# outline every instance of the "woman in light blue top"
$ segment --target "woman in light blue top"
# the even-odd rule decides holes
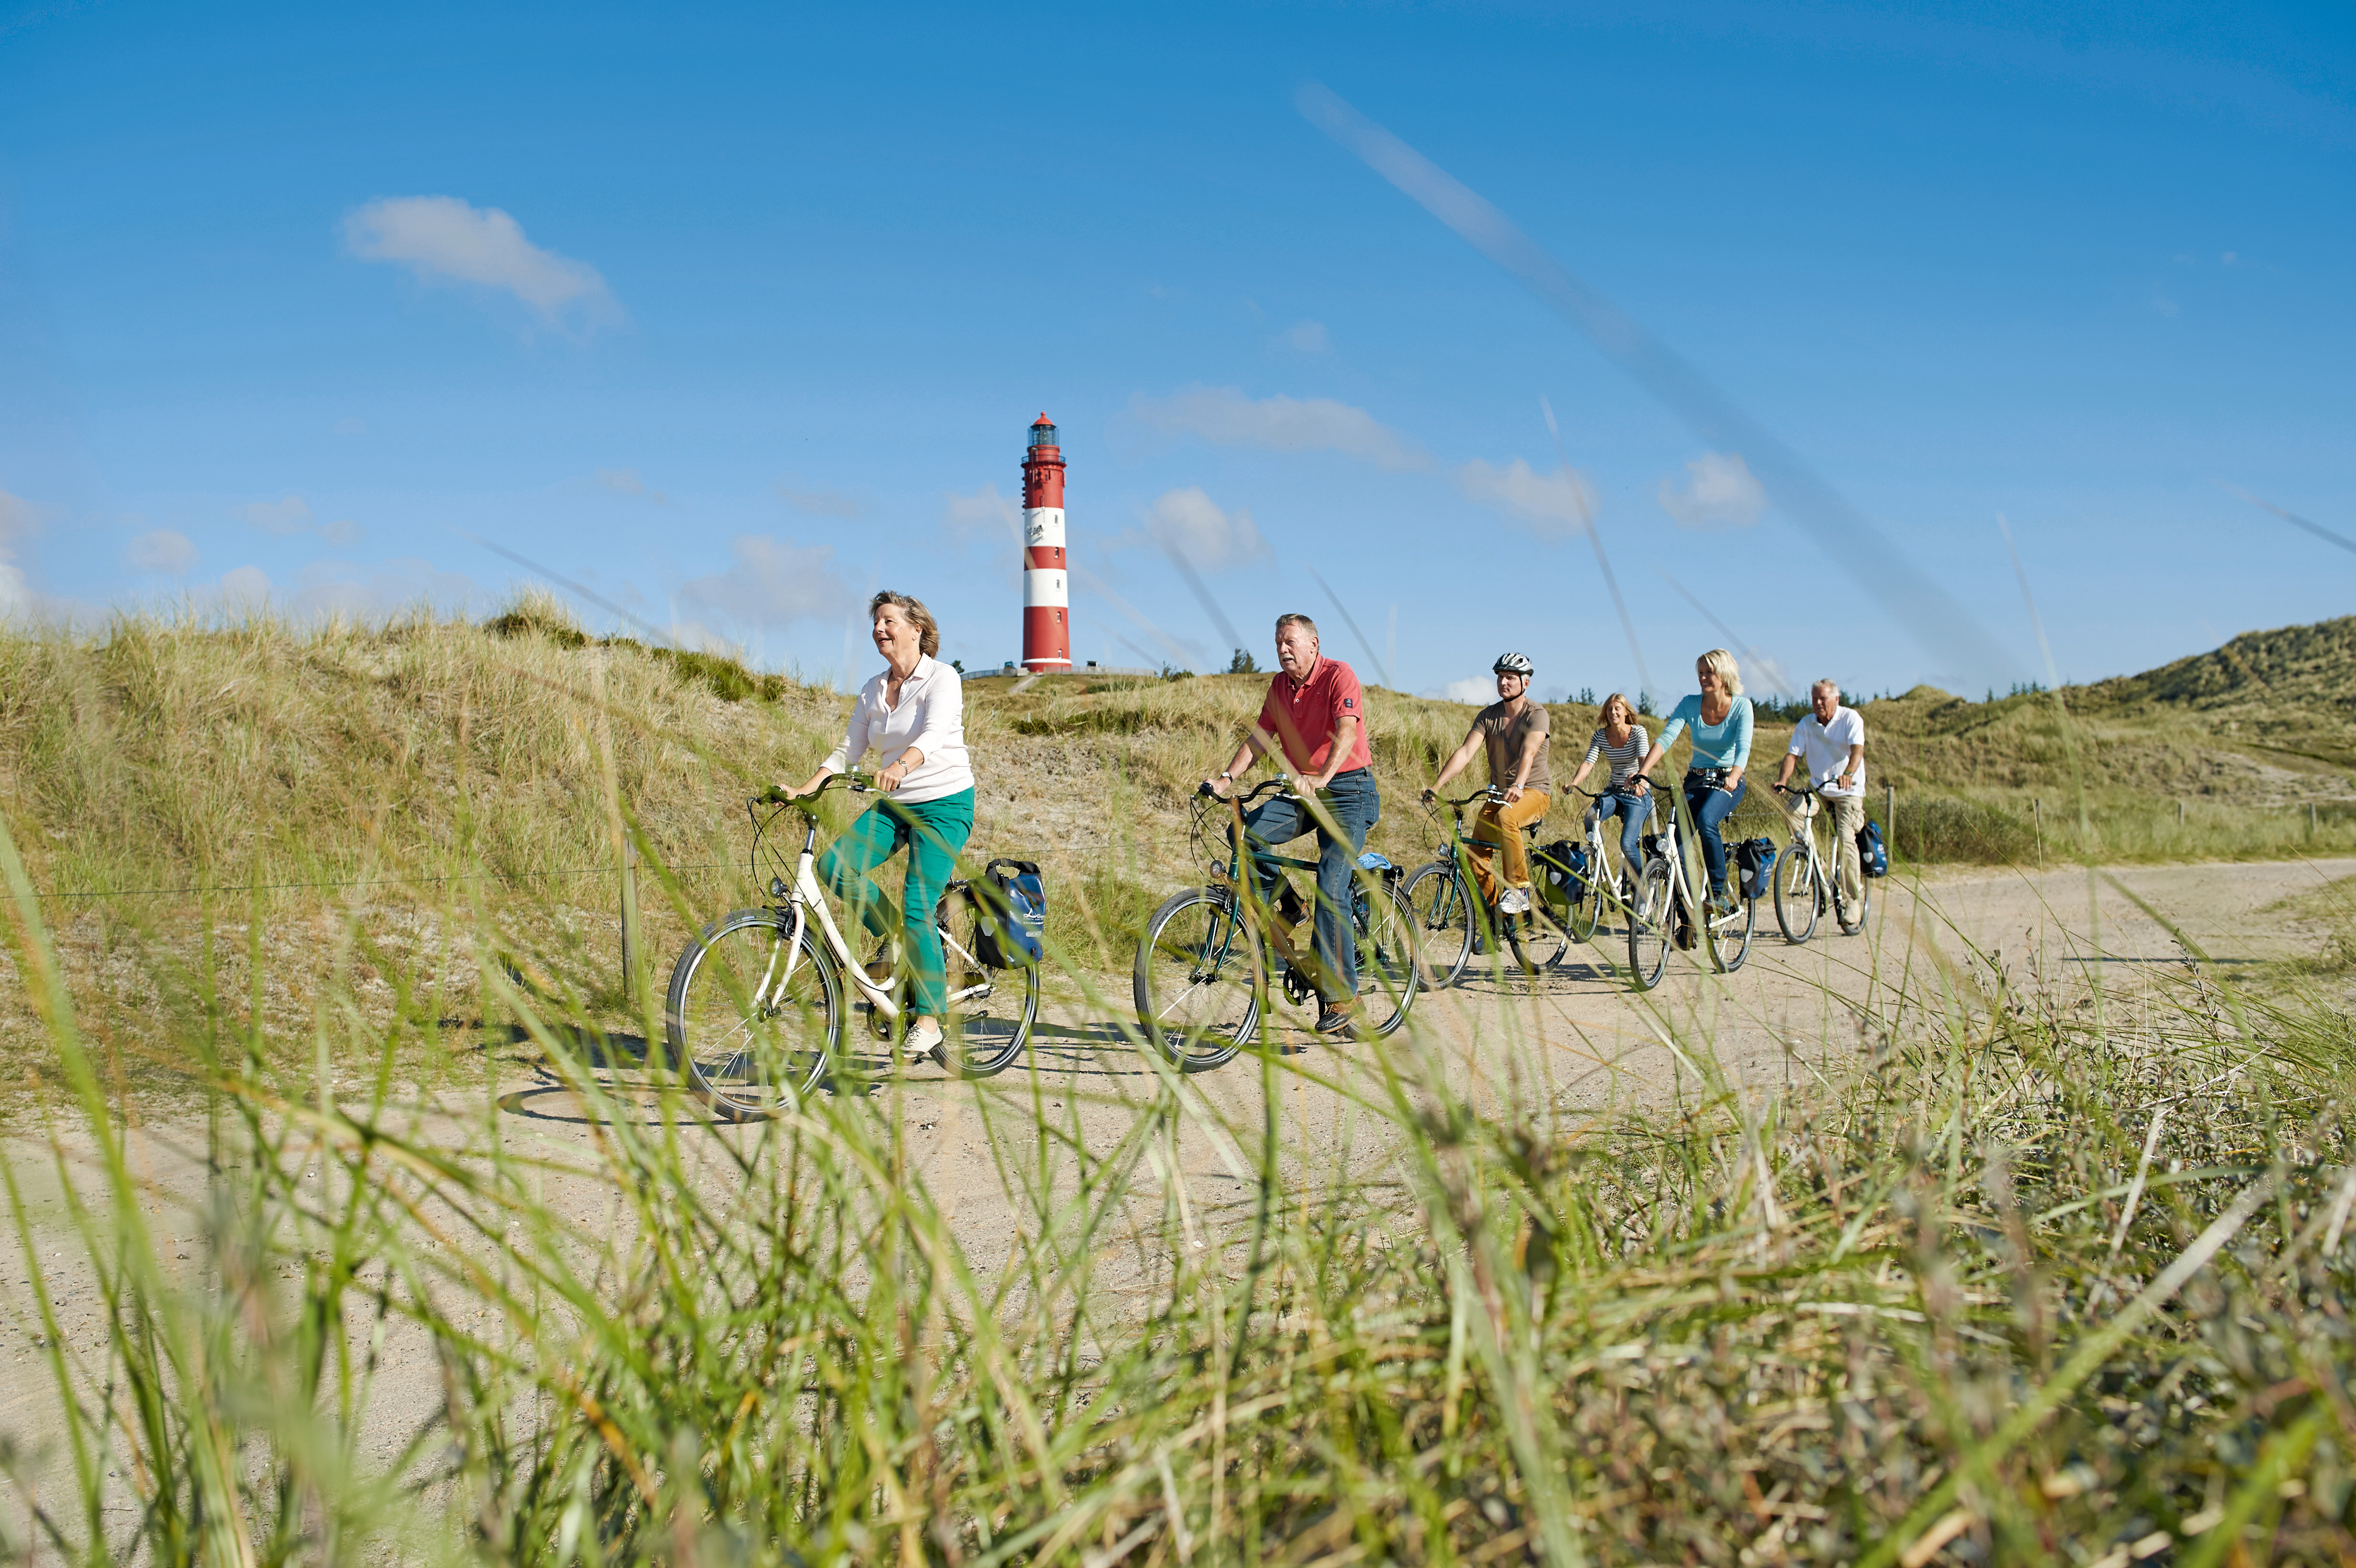
[[[1658,739],[1644,758],[1641,775],[1648,776],[1680,733],[1690,729],[1694,747],[1683,785],[1688,811],[1697,827],[1708,879],[1713,913],[1730,912],[1733,903],[1727,890],[1727,856],[1719,828],[1742,798],[1752,733],[1752,705],[1741,696],[1741,682],[1733,654],[1717,648],[1701,656],[1696,664],[1699,693],[1683,698],[1668,716]],[[1649,779],[1639,777],[1638,789],[1648,789]]]

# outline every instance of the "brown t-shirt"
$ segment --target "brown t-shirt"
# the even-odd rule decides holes
[[[1544,707],[1531,702],[1517,717],[1508,717],[1502,703],[1484,707],[1475,719],[1474,728],[1483,736],[1493,787],[1502,789],[1513,787],[1522,750],[1531,734],[1538,736],[1537,751],[1524,789],[1552,794],[1548,764],[1548,716]]]

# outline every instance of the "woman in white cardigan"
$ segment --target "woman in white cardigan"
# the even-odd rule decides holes
[[[876,779],[886,798],[858,818],[821,857],[819,872],[872,934],[887,939],[894,929],[889,896],[866,874],[905,847],[908,856],[898,919],[913,978],[913,1021],[906,1037],[907,1053],[941,1058],[947,979],[933,913],[972,829],[976,792],[962,730],[962,682],[957,670],[936,660],[939,645],[938,625],[919,600],[887,589],[871,600],[873,640],[888,667],[864,685],[851,714],[845,740],[795,795],[809,794],[831,775],[858,766],[872,749],[884,762]]]

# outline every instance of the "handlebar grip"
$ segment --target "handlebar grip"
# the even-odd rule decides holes
[[[754,798],[753,804],[771,803],[778,804],[787,803],[792,799],[778,786],[771,785]]]

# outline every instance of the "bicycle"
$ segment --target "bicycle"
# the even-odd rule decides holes
[[[1671,810],[1656,812],[1661,830],[1645,835],[1646,860],[1638,879],[1635,902],[1628,915],[1628,945],[1633,984],[1637,991],[1650,991],[1661,982],[1671,946],[1689,950],[1698,940],[1719,972],[1733,972],[1747,958],[1755,920],[1755,899],[1745,896],[1730,865],[1730,889],[1736,895],[1733,912],[1702,918],[1702,900],[1696,897],[1686,867],[1685,846],[1678,824],[1683,814],[1673,799]],[[1665,787],[1655,784],[1652,790],[1657,799]]]
[[[1443,802],[1451,808],[1448,842],[1438,846],[1440,857],[1414,871],[1406,880],[1402,894],[1417,922],[1425,967],[1424,984],[1435,990],[1455,985],[1469,966],[1477,947],[1502,935],[1518,964],[1530,974],[1559,966],[1569,950],[1571,934],[1544,908],[1539,888],[1531,890],[1531,909],[1519,916],[1502,915],[1477,897],[1475,879],[1469,875],[1463,826],[1464,809],[1477,801],[1504,800],[1504,791],[1492,788]],[[1520,830],[1530,837],[1533,855],[1539,823]],[[1438,813],[1428,805],[1424,808],[1438,824]]]
[[[900,1036],[909,1015],[913,978],[904,971],[878,980],[858,962],[834,919],[814,872],[819,832],[815,798],[839,784],[857,794],[873,790],[873,777],[855,772],[832,776],[809,796],[791,799],[774,788],[746,801],[753,825],[752,874],[756,885],[769,870],[766,891],[778,904],[735,910],[712,922],[686,945],[674,966],[667,994],[665,1026],[672,1060],[680,1064],[691,1086],[721,1116],[742,1122],[789,1112],[824,1081],[845,1040],[845,977],[869,1009],[871,1031],[887,1043]],[[969,880],[954,879],[945,887],[935,916],[949,989],[943,1040],[932,1059],[962,1077],[981,1078],[1001,1071],[1021,1053],[1035,1024],[1040,987],[1038,965],[992,972],[979,957],[977,895]],[[802,817],[803,840],[790,882],[781,874],[785,854],[770,843],[771,828],[789,811]]]
[[[1317,861],[1250,851],[1252,864],[1279,869],[1278,904],[1301,910],[1292,936],[1271,940],[1269,908],[1248,882],[1241,809],[1291,783],[1281,778],[1268,781],[1238,800],[1223,800],[1206,785],[1197,788],[1190,812],[1190,843],[1214,880],[1171,896],[1151,917],[1140,941],[1134,972],[1134,1001],[1141,1024],[1152,1046],[1184,1072],[1204,1072],[1229,1061],[1253,1038],[1267,996],[1278,987],[1294,1005],[1314,1005],[1319,996],[1310,971],[1313,898],[1304,903],[1284,872],[1318,870]],[[1367,1010],[1362,1034],[1387,1036],[1405,1023],[1419,987],[1415,921],[1396,883],[1396,872],[1378,855],[1365,854],[1353,881],[1351,924],[1356,950],[1356,994]]]
[[[1575,940],[1588,942],[1602,924],[1603,908],[1607,901],[1614,913],[1624,919],[1633,894],[1633,883],[1638,868],[1623,863],[1618,876],[1608,875],[1602,819],[1590,810],[1584,825],[1584,848],[1587,863],[1581,887],[1569,904],[1564,926]],[[1610,791],[1591,791],[1574,786],[1575,792],[1599,803]]]
[[[1862,891],[1853,910],[1816,846],[1812,824],[1821,810],[1823,780],[1813,781],[1778,790],[1800,799],[1794,810],[1800,820],[1774,872],[1774,903],[1779,926],[1786,940],[1797,946],[1809,940],[1819,917],[1829,907],[1843,935],[1854,935],[1864,928],[1870,903],[1869,890]]]

